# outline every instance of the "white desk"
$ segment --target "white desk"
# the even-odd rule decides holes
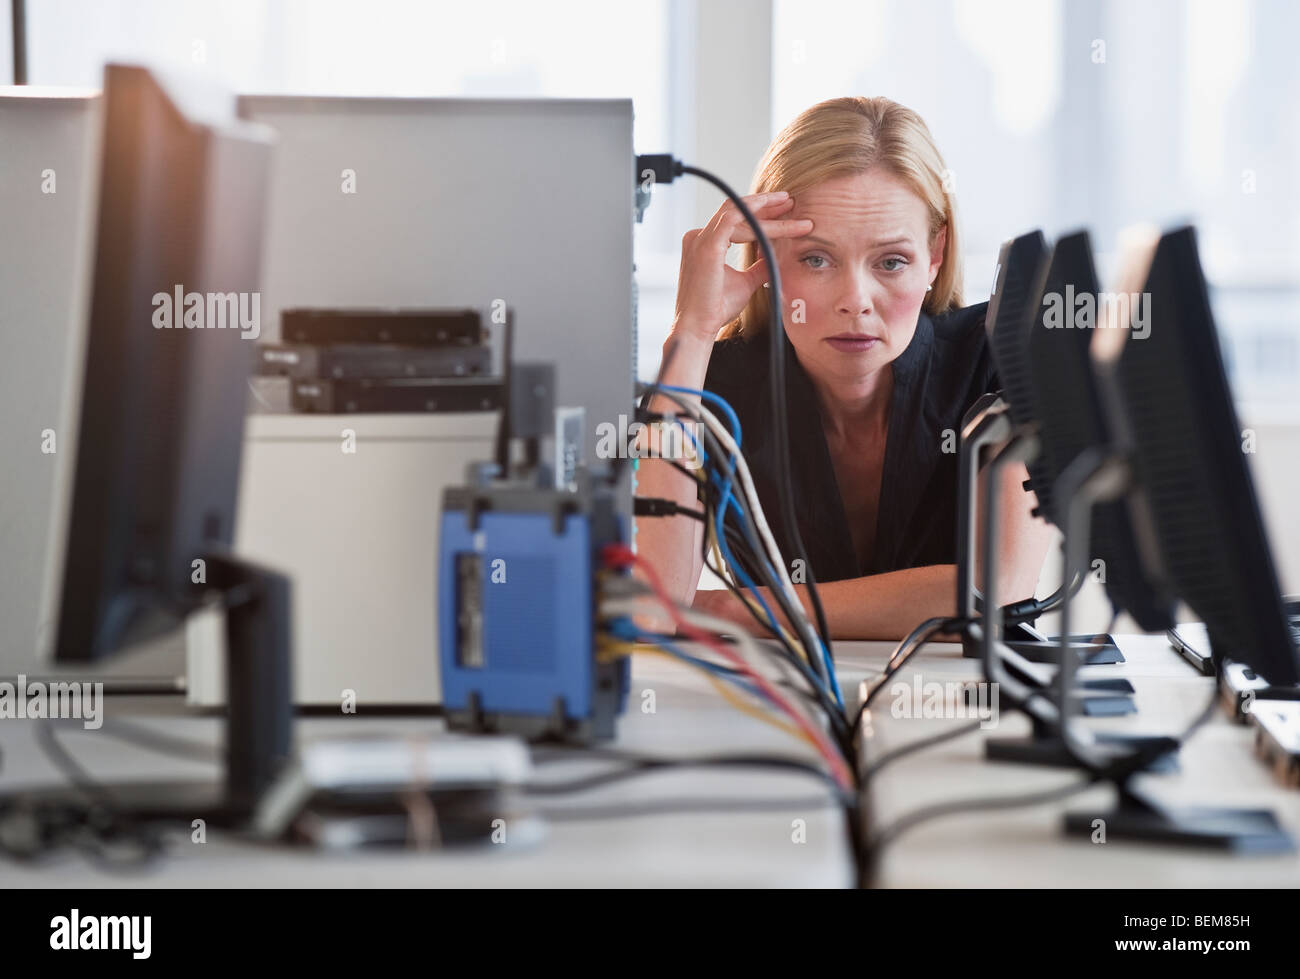
[[[167,860],[140,876],[106,875],[71,853],[39,868],[0,863],[0,883],[32,887],[224,886],[846,886],[852,879],[843,816],[817,781],[799,774],[703,769],[655,773],[576,795],[543,799],[545,806],[615,806],[680,797],[789,799],[793,802],[771,811],[658,815],[551,824],[544,842],[530,848],[494,847],[462,852],[325,855],[245,844],[214,834],[201,846],[178,833]],[[1061,834],[1062,813],[1107,796],[1101,787],[1053,805],[983,814],[963,814],[923,825],[903,837],[886,853],[880,882],[887,886],[1097,886],[1212,887],[1300,885],[1300,857],[1240,857],[1114,841],[1102,846]],[[629,711],[620,723],[619,748],[667,756],[743,751],[774,751],[811,757],[809,749],[728,707],[698,673],[660,657],[638,656],[635,662]],[[874,789],[874,804],[881,823],[932,801],[1038,790],[1068,783],[1071,772],[985,762],[982,731],[907,758],[884,770]],[[1161,800],[1273,807],[1287,827],[1300,837],[1300,793],[1284,788],[1251,752],[1251,732],[1218,715],[1183,749],[1181,774],[1147,777]],[[1211,688],[1157,637],[1120,637],[1128,664],[1089,668],[1084,675],[1125,676],[1136,686],[1139,715],[1094,722],[1103,727],[1145,733],[1178,733],[1202,707]],[[202,765],[160,757],[101,735],[67,733],[64,741],[99,778],[193,776],[204,772]],[[34,741],[35,722],[0,721],[1,787],[52,779],[52,770]],[[219,720],[190,714],[178,700],[110,699],[107,716],[126,717],[189,737],[218,738]],[[441,725],[435,718],[301,717],[299,738],[375,730],[408,733]],[[961,658],[958,646],[937,644],[917,656],[899,678],[943,681],[976,678],[977,663]],[[880,751],[965,721],[892,718],[887,691],[874,715]],[[846,696],[855,698],[858,681],[876,673],[892,646],[886,643],[844,643],[837,653]],[[592,761],[563,761],[540,767],[539,776],[568,777],[594,770]],[[1029,727],[1021,717],[1004,717],[992,734],[1020,734]],[[654,689],[656,713],[641,713],[642,690]],[[792,842],[795,819],[806,822],[806,842]]]

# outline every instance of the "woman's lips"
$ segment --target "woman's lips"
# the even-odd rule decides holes
[[[826,342],[839,351],[852,353],[863,352],[873,349],[880,342],[879,338],[867,336],[844,335],[826,338]]]

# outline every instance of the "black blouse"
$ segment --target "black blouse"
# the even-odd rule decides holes
[[[891,364],[894,379],[873,552],[867,565],[859,564],[822,425],[821,410],[813,384],[785,339],[787,403],[794,509],[811,568],[818,581],[835,581],[915,567],[956,563],[957,442],[964,413],[982,394],[1000,389],[986,340],[984,303],[931,317],[922,311],[911,343]],[[750,340],[734,337],[714,343],[704,387],[730,402],[742,426],[741,446],[769,525],[787,563],[792,560],[793,547],[781,517],[775,474],[769,391],[770,338],[766,333]]]

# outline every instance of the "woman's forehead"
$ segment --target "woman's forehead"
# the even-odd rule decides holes
[[[824,181],[795,195],[795,204],[788,218],[810,218],[814,224],[812,234],[806,237],[868,239],[882,242],[899,238],[923,237],[928,229],[928,210],[924,202],[901,180],[883,171],[873,170],[863,173]]]

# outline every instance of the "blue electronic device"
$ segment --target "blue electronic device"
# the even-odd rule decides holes
[[[586,477],[572,490],[479,478],[479,485],[448,488],[444,494],[438,555],[438,637],[444,712],[452,729],[499,732],[583,742],[613,738],[616,718],[626,706],[630,667],[626,658],[601,663],[596,656],[597,576],[604,546],[625,541],[623,522],[615,511],[612,490]]]

